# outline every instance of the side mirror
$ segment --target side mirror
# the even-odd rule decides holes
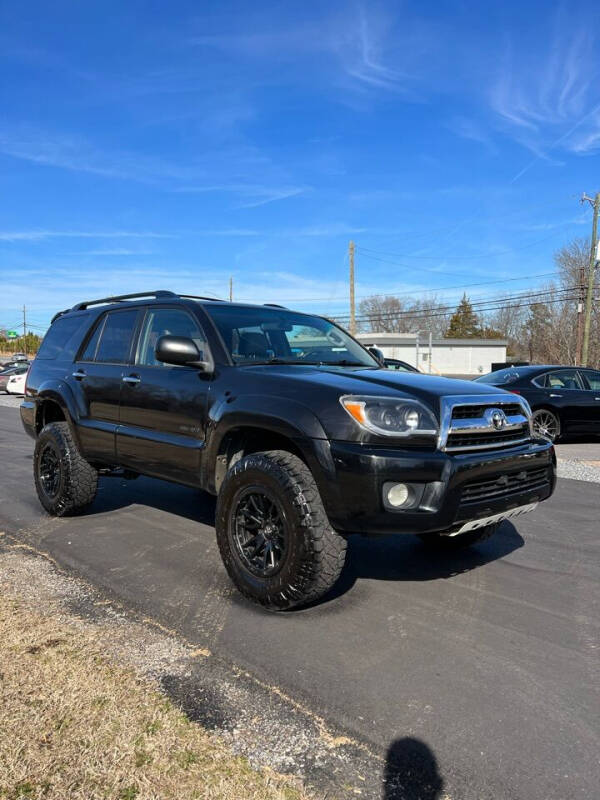
[[[168,364],[194,366],[199,368],[206,372],[212,372],[212,364],[202,360],[202,356],[192,338],[170,335],[164,335],[159,338],[156,345],[155,356],[158,361]]]
[[[383,352],[377,347],[372,346],[368,348],[369,353],[379,362],[381,366],[385,366],[385,358]]]

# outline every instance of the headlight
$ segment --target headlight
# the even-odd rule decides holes
[[[399,437],[405,437],[415,435],[428,435],[435,436],[438,432],[438,425],[432,413],[418,401],[409,399],[399,399],[388,397],[346,395],[340,398],[340,402],[348,414],[361,426],[371,432],[379,435]]]

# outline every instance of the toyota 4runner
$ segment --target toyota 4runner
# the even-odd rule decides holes
[[[470,545],[490,535],[502,520],[527,512],[552,494],[555,484],[555,456],[551,442],[533,435],[529,405],[522,397],[481,384],[384,369],[378,352],[366,350],[339,326],[324,318],[270,305],[248,305],[159,291],[79,303],[55,316],[29,373],[20,415],[26,431],[35,438],[34,477],[39,500],[48,513],[60,516],[79,512],[94,501],[99,475],[152,476],[216,493],[216,534],[221,556],[231,579],[243,594],[270,609],[284,609],[312,602],[326,593],[341,574],[349,534],[416,533],[427,543],[450,547]]]

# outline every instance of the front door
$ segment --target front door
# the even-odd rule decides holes
[[[192,338],[205,359],[208,344],[198,321],[186,310],[180,307],[151,306],[147,308],[141,329],[134,361],[129,369],[124,373],[121,394],[120,423],[117,433],[117,454],[119,464],[140,472],[193,485],[200,485],[200,457],[204,445],[208,389],[210,384],[210,377],[197,368],[167,365],[156,360],[155,349],[158,337],[169,334]]]
[[[129,309],[111,311],[101,317],[88,338],[67,379],[78,404],[80,416],[78,430],[82,449],[88,459],[97,459],[105,463],[114,463],[116,457],[115,444],[115,434],[119,421],[119,406],[123,372],[131,356],[132,341],[138,317],[138,309]]]

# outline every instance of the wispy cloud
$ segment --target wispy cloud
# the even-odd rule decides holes
[[[20,231],[0,231],[0,241],[12,242],[25,241],[37,241],[50,239],[71,238],[94,239],[117,239],[122,238],[147,239],[174,238],[175,234],[146,231],[129,231],[125,230],[103,231],[46,230],[22,230]]]
[[[551,153],[560,150],[581,155],[600,149],[600,87],[597,54],[599,39],[597,29],[572,13],[570,6],[561,6],[551,20],[549,32],[540,31],[535,41],[545,43],[544,52],[540,53],[538,48],[517,47],[511,42],[506,47],[504,56],[500,61],[497,75],[489,94],[490,106],[508,134],[534,154],[534,160],[523,168],[512,180],[517,179],[540,159],[551,159]]]
[[[107,152],[94,146],[83,138],[21,130],[17,127],[13,132],[0,131],[0,154],[39,165],[79,172],[91,173],[105,178],[127,180],[153,185],[167,191],[195,193],[228,193],[238,196],[236,207],[251,208],[286,199],[306,192],[310,187],[286,182],[287,170],[275,163],[257,148],[250,145],[240,144],[219,149],[200,150],[198,154],[191,154],[186,162],[177,163],[137,153],[122,151]],[[223,181],[229,175],[260,176],[263,180],[259,182]],[[215,181],[217,165],[219,181]]]
[[[432,30],[408,14],[391,16],[380,3],[357,3],[342,11],[328,11],[316,18],[314,13],[309,20],[291,26],[288,19],[278,27],[277,21],[265,20],[263,30],[196,35],[190,38],[190,44],[197,47],[221,50],[231,56],[244,59],[253,67],[266,61],[275,61],[280,65],[301,64],[303,69],[295,71],[295,79],[300,82],[310,81],[314,87],[314,74],[318,72],[320,86],[327,90],[358,91],[362,92],[377,91],[411,94],[420,74],[431,45]],[[270,80],[278,80],[275,73]],[[415,94],[411,99],[422,99]]]
[[[176,191],[182,193],[211,193],[215,192],[232,193],[243,199],[238,204],[238,208],[252,208],[292,197],[308,191],[310,187],[304,186],[269,186],[257,184],[235,184],[225,184],[189,186],[179,187]]]

